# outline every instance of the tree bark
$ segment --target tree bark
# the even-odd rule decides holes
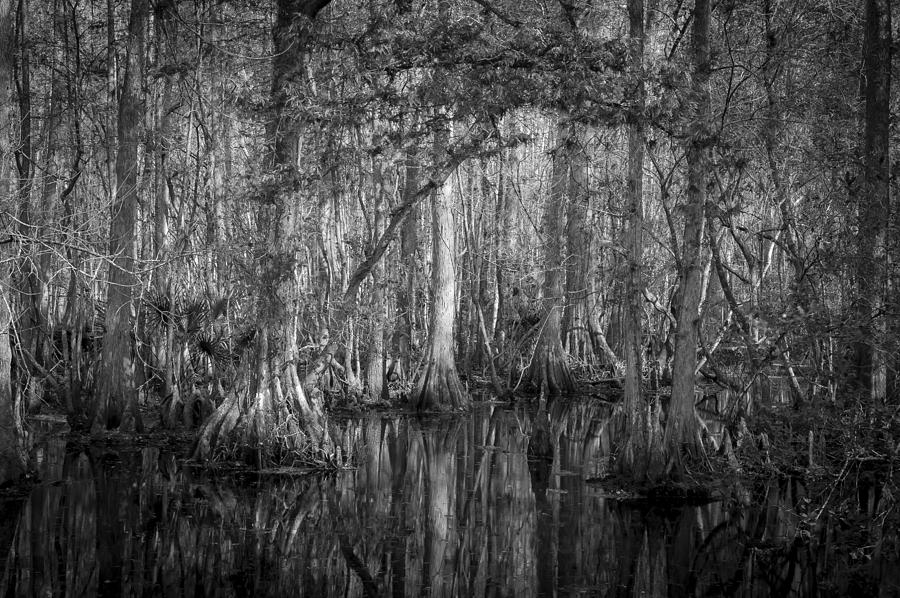
[[[369,402],[377,402],[387,398],[387,389],[385,385],[385,356],[384,352],[385,314],[384,265],[380,262],[372,269],[372,291],[370,308],[371,324],[371,342],[369,346],[366,374],[366,397]],[[382,165],[378,163],[379,157],[373,156],[373,163],[375,203],[371,244],[376,241],[383,227],[384,213],[384,205],[390,194],[390,183],[385,179],[391,175],[382,171]]]
[[[416,294],[418,262],[416,258],[418,251],[418,208],[413,206],[402,228],[401,237],[401,259],[404,270],[403,284],[397,296],[398,315],[400,319],[400,331],[399,354],[401,369],[404,376],[411,372],[411,353],[414,347],[415,317],[418,306]],[[403,196],[405,202],[411,201],[415,196],[419,183],[418,157],[414,150],[407,150],[406,155],[405,176]]]
[[[562,258],[565,223],[564,215],[569,193],[569,177],[572,131],[562,124],[557,124],[557,145],[553,152],[553,168],[550,198],[545,208],[543,221],[545,268],[543,292],[546,309],[534,354],[527,373],[528,380],[541,394],[558,395],[572,392],[575,386],[561,338],[562,301],[564,294],[562,273],[564,269]]]
[[[515,160],[513,154],[516,150],[511,148],[501,154],[499,161],[495,210],[493,218],[494,233],[491,237],[492,241],[493,258],[495,265],[495,283],[496,291],[494,304],[491,313],[490,327],[493,332],[493,341],[498,351],[502,350],[505,340],[505,327],[502,322],[506,304],[505,298],[506,286],[504,272],[508,268],[509,256],[509,238],[512,219],[511,214],[509,193],[507,189],[507,172],[512,173]]]
[[[566,241],[567,247],[565,265],[565,304],[562,321],[562,328],[565,348],[576,360],[591,361],[594,356],[590,328],[590,297],[588,279],[594,261],[590,239],[587,228],[589,203],[588,182],[587,178],[588,160],[586,144],[587,136],[580,127],[576,137],[576,145],[569,156],[570,170],[568,182],[570,193],[566,217]]]
[[[153,263],[153,291],[170,309],[174,307],[168,267],[165,261],[169,252],[169,215],[171,204],[168,165],[172,135],[170,115],[174,108],[173,77],[169,71],[177,62],[178,9],[174,0],[160,0],[154,7],[156,42],[157,70],[162,73],[161,92],[156,112],[156,126],[154,152],[155,197]],[[155,366],[161,378],[162,396],[166,398],[162,421],[171,428],[183,420],[184,406],[173,365],[175,322],[173,317],[159,318],[160,328],[154,339],[144,342],[153,347]]]
[[[104,334],[96,402],[90,418],[94,427],[109,429],[142,430],[142,421],[138,410],[134,329],[134,291],[137,281],[135,274],[136,246],[135,240],[138,202],[138,146],[140,142],[144,103],[142,95],[142,83],[144,72],[145,34],[148,18],[149,0],[132,0],[128,31],[126,66],[123,85],[118,105],[118,148],[115,165],[116,191],[111,214],[109,252],[110,256]],[[87,423],[79,414],[70,414],[70,424],[77,426]]]
[[[468,408],[472,400],[460,382],[456,367],[454,349],[454,328],[456,320],[456,304],[457,286],[455,260],[457,256],[455,220],[452,210],[452,183],[449,177],[432,196],[432,303],[426,365],[418,380],[412,402],[418,411],[451,410]],[[435,134],[435,153],[440,162],[447,151],[448,131],[442,130]]]
[[[461,384],[456,368],[454,340],[454,327],[457,319],[456,228],[452,205],[452,184],[449,177],[431,195],[432,217],[432,304],[425,369],[419,374],[412,401],[418,411],[451,410],[471,407],[471,398]],[[445,162],[449,153],[450,119],[448,114],[436,114],[440,117],[447,117],[447,121],[438,124],[434,134],[434,155],[436,164]],[[448,19],[452,8],[449,0],[437,0],[437,10],[440,20]]]
[[[642,279],[644,210],[643,201],[643,186],[645,89],[643,75],[643,60],[645,37],[644,0],[628,0],[629,28],[629,67],[635,84],[633,113],[628,126],[628,154],[627,221],[624,234],[627,259],[627,271],[625,282],[623,320],[625,369],[624,392],[625,427],[622,452],[619,468],[633,476],[634,480],[655,480],[662,472],[662,434],[659,421],[659,404],[657,400],[644,400],[641,389],[642,355],[642,306],[644,287]]]
[[[0,246],[0,485],[18,478],[25,472],[26,458],[24,447],[24,436],[19,407],[12,387],[11,372],[12,353],[10,341],[12,324],[10,293],[10,265],[14,244],[7,242]],[[13,115],[12,110],[13,61],[15,53],[15,24],[13,0],[0,0],[0,208],[3,213],[8,214],[14,205],[12,178],[12,140],[9,135],[14,129],[11,125]]]
[[[18,175],[18,229],[22,238],[20,253],[21,258],[19,272],[14,274],[12,280],[17,296],[14,301],[20,305],[20,312],[17,316],[17,331],[22,364],[20,382],[24,383],[29,405],[39,399],[40,387],[37,375],[42,367],[40,349],[44,335],[45,325],[40,307],[42,294],[41,281],[38,269],[40,248],[39,227],[35,217],[37,211],[32,204],[35,172],[35,151],[41,144],[34,144],[33,131],[32,77],[31,64],[31,11],[27,0],[18,1],[15,19],[15,49],[18,53],[17,103],[18,107],[18,138],[14,154]]]
[[[695,397],[694,378],[696,369],[699,326],[699,308],[703,292],[702,246],[706,224],[705,212],[707,177],[706,171],[709,166],[710,120],[710,96],[708,88],[710,73],[709,38],[710,10],[709,0],[695,0],[693,15],[692,45],[693,83],[690,93],[690,102],[694,107],[694,117],[690,126],[687,152],[688,186],[684,216],[685,220],[681,258],[682,269],[674,348],[672,392],[665,431],[664,446],[675,476],[683,471],[686,458],[692,459],[700,456],[699,427],[694,408]]]
[[[887,279],[887,227],[890,217],[890,135],[891,35],[891,0],[864,0],[865,14],[865,31],[863,65],[864,75],[864,116],[863,155],[864,173],[859,204],[857,297],[859,332],[856,342],[855,379],[860,392],[876,402],[883,401],[885,393],[885,366],[884,343],[886,339],[886,319],[884,315]]]

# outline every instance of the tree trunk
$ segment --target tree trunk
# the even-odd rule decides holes
[[[456,228],[452,205],[452,184],[449,177],[431,195],[432,214],[432,304],[425,369],[420,373],[412,401],[418,411],[466,409],[471,406],[471,398],[461,384],[456,368],[454,341],[454,327],[456,323],[457,312],[456,241]],[[444,123],[439,123],[434,135],[434,155],[436,164],[445,162],[449,153],[450,120]],[[448,19],[451,11],[451,3],[447,0],[437,0],[438,16],[443,20]]]
[[[552,156],[553,166],[551,194],[544,213],[544,237],[545,275],[543,285],[543,292],[546,309],[536,347],[527,375],[529,382],[542,394],[557,395],[573,392],[575,385],[561,340],[561,324],[563,291],[562,262],[563,240],[565,229],[565,210],[569,188],[569,174],[572,137],[572,132],[561,124],[557,124],[557,144]]]
[[[103,344],[96,401],[91,419],[95,427],[108,429],[141,430],[142,424],[137,401],[137,363],[135,357],[133,292],[137,282],[135,274],[135,233],[138,203],[138,145],[141,139],[141,126],[143,119],[142,83],[144,70],[145,38],[149,5],[148,0],[132,0],[128,34],[126,68],[118,108],[118,149],[116,157],[116,192],[111,214],[109,251],[110,259],[107,290],[107,303]],[[70,424],[79,425],[86,422],[77,414],[70,414]]]
[[[28,1],[18,2],[15,21],[16,49],[18,53],[18,78],[17,82],[18,128],[19,137],[15,152],[15,158],[18,174],[18,226],[22,241],[20,273],[14,275],[14,285],[21,310],[16,319],[20,353],[22,357],[19,382],[26,384],[25,390],[30,405],[39,400],[40,388],[39,377],[42,366],[40,357],[44,326],[40,306],[42,294],[42,288],[38,267],[41,246],[32,198],[35,173],[35,146],[32,132],[33,116],[31,77],[31,17]]]
[[[273,36],[274,44],[272,99],[274,107],[274,120],[269,132],[272,144],[272,163],[281,184],[270,192],[259,209],[257,220],[259,240],[254,261],[259,264],[259,294],[256,299],[257,319],[255,346],[235,388],[202,427],[194,452],[194,458],[211,459],[224,451],[237,453],[260,468],[273,463],[321,463],[334,457],[321,397],[305,392],[297,371],[297,318],[300,313],[293,272],[296,261],[296,231],[298,211],[294,197],[300,190],[298,167],[301,124],[291,117],[288,103],[291,86],[302,84],[304,57],[309,48],[312,23],[319,11],[329,3],[325,0],[278,0]]]
[[[885,360],[883,343],[886,339],[885,307],[887,275],[886,267],[887,225],[890,215],[890,121],[891,37],[891,0],[864,0],[865,13],[864,68],[864,97],[865,101],[863,147],[864,176],[859,201],[859,214],[857,287],[860,330],[856,342],[855,378],[859,389],[867,397],[877,401],[883,400],[885,392]]]
[[[567,255],[565,267],[566,276],[565,305],[562,322],[564,345],[570,355],[576,359],[588,362],[593,359],[593,347],[590,330],[590,302],[588,288],[588,278],[593,262],[592,249],[587,227],[589,200],[587,173],[587,135],[580,129],[577,136],[577,146],[573,150],[569,158],[570,166],[569,182],[570,194],[566,218],[566,227]]]
[[[369,346],[366,373],[366,397],[368,402],[376,402],[387,398],[387,388],[385,384],[385,345],[384,341],[385,325],[384,311],[385,307],[384,294],[383,268],[379,266],[373,270],[372,277],[373,293],[372,293],[370,314],[372,319],[371,342]]]
[[[456,251],[455,224],[452,209],[452,184],[449,176],[443,184],[432,196],[432,304],[427,352],[427,359],[424,371],[420,374],[412,401],[417,410],[424,411],[463,409],[470,407],[471,399],[461,384],[456,368],[454,349],[454,327],[456,320],[456,306],[457,284],[455,267]],[[435,140],[436,156],[441,160],[447,151],[447,131],[438,131]]]
[[[643,288],[642,274],[644,210],[643,200],[644,125],[645,93],[643,74],[644,34],[644,0],[628,0],[629,26],[629,64],[636,88],[633,94],[634,112],[628,127],[628,156],[627,221],[625,231],[625,245],[627,257],[627,271],[625,282],[623,320],[625,369],[624,391],[625,429],[619,468],[632,475],[635,480],[654,480],[662,473],[661,432],[659,421],[659,404],[657,400],[644,400],[641,390],[642,352],[642,314]]]
[[[370,402],[376,402],[387,398],[387,389],[385,385],[385,357],[384,353],[385,315],[384,268],[380,261],[372,270],[372,283],[373,289],[369,311],[372,325],[366,372],[366,399]],[[373,170],[375,201],[371,243],[375,243],[383,230],[384,205],[390,194],[390,183],[385,179],[391,174],[383,172],[378,156],[373,156]]]
[[[154,139],[154,175],[155,209],[153,225],[153,270],[152,283],[155,296],[162,301],[160,307],[168,305],[170,309],[174,307],[166,259],[169,252],[169,215],[171,204],[168,165],[172,135],[170,115],[176,106],[171,69],[177,62],[178,11],[174,0],[159,0],[154,6],[154,19],[156,38],[156,69],[163,74],[160,81],[161,91],[156,110],[156,129]],[[162,416],[163,423],[171,427],[178,424],[184,408],[173,366],[174,317],[162,317],[153,339],[145,339],[145,346],[151,346],[155,357],[147,362],[153,364],[161,379],[163,397],[167,398]],[[141,334],[147,336],[147,332],[142,324]]]
[[[211,278],[221,285],[226,281],[230,262],[226,248],[227,240],[232,236],[231,225],[227,216],[229,202],[232,192],[234,165],[233,146],[234,140],[233,111],[224,109],[216,118],[217,127],[213,137],[218,141],[212,153],[212,162],[210,168],[213,173],[214,193],[207,205],[211,247],[215,248],[214,263],[216,275]],[[227,84],[224,76],[218,85],[217,99],[221,105],[228,106]],[[214,30],[215,43],[222,43],[230,34],[228,27],[224,24]]]
[[[10,294],[10,265],[13,243],[5,242],[0,247],[0,485],[18,478],[25,472],[26,458],[24,447],[24,432],[11,378],[12,353],[10,344],[12,321]],[[15,51],[15,24],[13,0],[0,0],[0,209],[9,214],[15,202],[12,193],[12,140],[8,134],[16,129],[9,125],[13,116],[11,108],[12,102],[13,62]]]
[[[493,308],[495,294],[491,293],[495,276],[491,277],[491,270],[492,264],[496,264],[496,255],[494,242],[489,238],[497,231],[490,231],[491,221],[494,211],[488,211],[496,197],[496,193],[492,186],[488,171],[489,161],[483,158],[480,163],[480,190],[483,203],[480,215],[478,219],[478,230],[477,234],[481,248],[479,259],[478,292],[473,295],[477,304],[474,324],[478,327],[486,323],[483,316]],[[476,360],[483,368],[487,363],[492,363],[495,356],[489,352],[485,353],[483,344],[473,340],[477,345]],[[493,338],[493,328],[486,330],[488,338]],[[494,323],[492,319],[489,324],[493,327]],[[473,338],[478,338],[480,334],[475,334]]]
[[[684,216],[685,220],[681,258],[682,265],[679,306],[676,321],[672,392],[666,425],[664,445],[671,465],[676,475],[684,470],[685,458],[699,458],[702,447],[699,443],[699,424],[694,408],[695,397],[694,378],[696,369],[699,323],[699,308],[703,291],[702,244],[705,230],[706,172],[709,166],[710,102],[708,83],[710,74],[709,39],[710,8],[708,0],[695,0],[693,15],[693,40],[692,49],[694,70],[691,103],[695,108],[695,117],[690,126],[687,152],[688,186]]]
[[[159,101],[156,107],[156,130],[154,138],[155,213],[154,218],[153,286],[158,292],[162,292],[168,287],[168,268],[164,261],[169,251],[169,214],[171,205],[168,162],[172,145],[172,129],[170,115],[176,107],[177,98],[174,93],[174,84],[172,70],[177,66],[178,12],[175,0],[157,0],[154,7],[154,19],[156,38],[157,71],[163,73],[160,83],[161,87]]]
[[[456,328],[457,332],[457,345],[460,349],[460,355],[463,371],[471,372],[478,368],[486,361],[482,351],[482,345],[476,340],[479,334],[478,315],[486,285],[486,264],[481,226],[480,208],[477,196],[484,196],[483,177],[476,177],[476,167],[473,160],[462,171],[457,180],[466,182],[464,187],[460,189],[461,227],[463,246],[460,250],[461,271],[469,275],[460,277],[459,324]]]
[[[111,204],[116,200],[115,164],[116,128],[113,107],[117,105],[118,89],[118,62],[116,46],[115,19],[115,0],[106,0],[106,32],[107,36],[106,53],[106,93],[107,107],[110,117],[107,123],[105,144],[106,156],[106,171],[108,187],[108,198]]]
[[[416,294],[418,261],[416,257],[418,250],[418,207],[413,207],[403,226],[401,234],[401,259],[404,270],[403,285],[399,291],[397,300],[400,323],[399,357],[403,376],[408,375],[411,370],[411,353],[414,347],[415,316],[417,308]],[[419,183],[419,169],[414,149],[406,152],[405,179],[403,193],[404,202],[411,201],[415,196]]]
[[[514,157],[510,155],[516,151],[512,148],[502,153],[499,161],[495,210],[493,220],[494,231],[491,236],[493,260],[495,264],[495,282],[496,292],[490,322],[494,344],[498,351],[502,351],[505,340],[505,327],[503,322],[505,307],[505,300],[506,284],[504,275],[509,259],[508,243],[511,225],[510,208],[510,200],[507,188],[507,171],[513,172]]]

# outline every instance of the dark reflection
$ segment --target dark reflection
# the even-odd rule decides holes
[[[897,539],[874,520],[859,519],[854,532],[868,536],[849,546],[846,521],[829,510],[818,516],[807,511],[814,502],[799,481],[785,481],[750,490],[750,509],[718,503],[678,508],[621,502],[608,497],[599,486],[583,482],[603,472],[610,449],[610,411],[602,403],[576,402],[536,413],[488,407],[466,418],[417,421],[398,417],[345,422],[344,441],[357,457],[357,468],[322,478],[261,477],[248,481],[213,479],[162,449],[78,448],[53,440],[38,449],[43,482],[25,502],[0,504],[0,550],[8,557],[0,576],[0,593],[11,596],[154,595],[175,596],[516,596],[746,596],[897,595]]]

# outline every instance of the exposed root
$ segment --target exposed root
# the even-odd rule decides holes
[[[161,424],[167,429],[172,429],[176,427],[181,417],[184,407],[183,403],[177,395],[174,393],[165,397],[161,402],[159,407]]]
[[[558,335],[553,338],[548,338],[547,331],[550,327],[545,327],[538,342],[533,359],[529,367],[527,375],[530,384],[535,388],[541,390],[546,387],[547,391],[551,396],[568,394],[574,391],[576,387],[575,381],[567,362],[566,355]]]
[[[713,469],[706,450],[702,440],[700,431],[698,427],[691,435],[683,441],[666,447],[668,451],[665,471],[667,476],[674,481],[680,481],[692,473],[709,472]]]
[[[232,394],[215,410],[210,418],[203,426],[197,440],[193,453],[192,458],[202,460],[207,460],[211,459],[215,448],[226,444],[226,440],[233,434],[240,415],[239,400],[237,394]]]
[[[421,375],[413,394],[411,403],[419,411],[441,411],[464,410],[471,407],[471,397],[461,383],[455,368],[439,362],[432,361]]]
[[[333,444],[326,428],[320,399],[305,395],[293,367],[286,367],[280,376],[262,376],[254,392],[251,385],[245,385],[243,392],[239,389],[229,394],[202,427],[193,454],[193,458],[206,461],[225,460],[238,460],[262,467],[278,464],[307,465],[334,461]]]

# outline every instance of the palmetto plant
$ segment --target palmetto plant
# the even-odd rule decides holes
[[[164,419],[170,426],[180,422],[188,425],[196,424],[199,415],[210,409],[220,393],[219,382],[233,367],[235,361],[229,334],[228,312],[229,296],[217,297],[209,295],[193,295],[156,291],[148,294],[143,301],[144,317],[144,331],[152,348],[152,356],[147,360],[150,372],[147,380],[154,380],[163,398],[162,410]]]

